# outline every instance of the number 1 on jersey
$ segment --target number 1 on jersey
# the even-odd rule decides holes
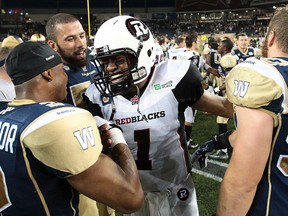
[[[138,130],[134,131],[134,138],[137,143],[138,148],[137,153],[137,160],[135,161],[137,166],[138,170],[152,170],[152,163],[150,159],[149,161],[150,140],[150,130],[148,129],[144,129],[142,130]]]

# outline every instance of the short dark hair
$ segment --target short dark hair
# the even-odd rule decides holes
[[[197,42],[197,39],[198,35],[194,33],[193,34],[189,34],[185,39],[186,47],[188,48],[192,47],[193,42]]]
[[[178,37],[177,39],[176,37],[175,43],[178,45],[184,41],[185,39],[182,37]]]
[[[57,35],[56,26],[60,24],[72,23],[73,22],[79,21],[74,15],[65,13],[59,13],[54,15],[48,20],[48,21],[45,27],[46,31],[47,39],[50,40],[56,41],[57,37]]]
[[[241,32],[236,35],[236,39],[238,40],[240,36],[248,36],[245,32]]]
[[[221,42],[228,51],[231,52],[232,48],[233,48],[234,44],[230,38],[226,37],[224,38],[226,39],[221,40]]]

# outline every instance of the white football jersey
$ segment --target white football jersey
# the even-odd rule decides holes
[[[175,59],[180,60],[179,55],[180,57],[181,53],[185,52],[186,48],[172,48],[174,49],[169,49],[168,52],[168,58],[170,59],[177,60]]]
[[[189,173],[191,169],[184,132],[184,111],[187,105],[191,105],[197,101],[203,93],[201,82],[201,76],[195,65],[189,61],[167,60],[159,64],[156,68],[146,88],[139,99],[137,95],[129,99],[120,95],[113,97],[113,99],[101,96],[94,84],[90,85],[85,93],[92,104],[96,104],[100,107],[104,118],[113,122],[122,128],[124,136],[135,159],[139,172],[140,178],[144,191],[160,191],[164,189],[173,187],[183,181]],[[117,108],[113,111],[113,105]]]
[[[155,43],[155,63],[156,65],[163,61],[164,59],[165,61],[165,57],[164,52],[160,44],[159,43]]]
[[[192,61],[199,69],[200,56],[198,52],[197,51],[187,50],[186,51],[179,53],[178,58],[180,60],[188,60]]]

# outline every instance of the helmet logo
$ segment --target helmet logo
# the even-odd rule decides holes
[[[129,31],[132,35],[138,39],[141,35],[143,39],[143,41],[149,40],[150,34],[148,28],[145,24],[138,20],[134,18],[130,18],[126,20],[126,26]]]

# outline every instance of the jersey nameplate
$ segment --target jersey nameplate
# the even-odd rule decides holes
[[[18,128],[18,126],[14,124],[11,124],[7,122],[0,122],[0,150],[3,151],[8,152],[12,154],[13,154],[13,144],[15,140]]]

